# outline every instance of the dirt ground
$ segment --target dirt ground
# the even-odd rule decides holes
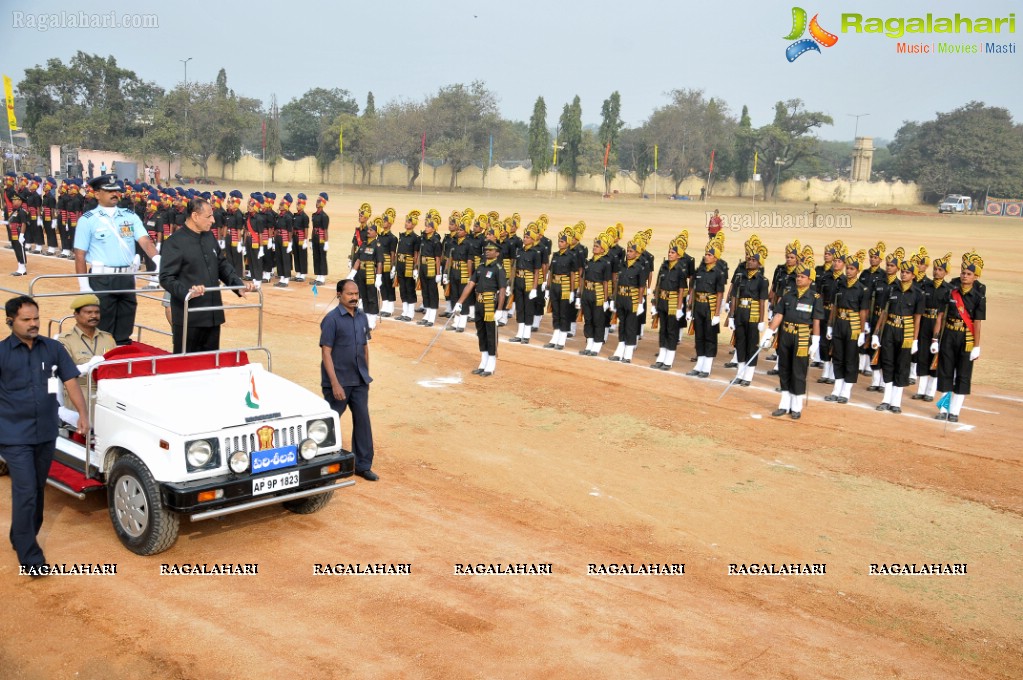
[[[274,507],[183,526],[174,548],[146,559],[125,551],[113,533],[102,495],[78,501],[49,488],[41,541],[51,562],[117,564],[116,576],[19,578],[13,553],[0,562],[0,678],[422,677],[427,678],[550,677],[1023,678],[1023,499],[1016,432],[1023,421],[1023,375],[1015,342],[1023,333],[1015,275],[1020,220],[938,215],[928,206],[894,214],[820,206],[821,215],[850,218],[846,229],[758,228],[772,269],[793,236],[816,248],[840,237],[855,250],[882,241],[940,255],[976,248],[984,256],[989,309],[973,388],[958,426],[934,421],[935,406],[905,399],[901,416],[873,411],[878,399],[860,382],[848,407],[825,403],[811,370],[811,398],[800,422],[772,419],[777,381],[759,372],[752,387],[721,393],[733,372],[723,369],[726,337],[710,380],[687,378],[692,339],[684,338],[673,372],[652,371],[657,336],[646,337],[629,366],[577,355],[585,343],[575,337],[562,352],[508,343],[512,327],[503,329],[496,375],[485,380],[469,374],[479,359],[475,337],[384,320],[371,342],[372,406],[379,483],[359,480],[319,513],[302,517]],[[680,229],[689,228],[692,253],[705,245],[705,208],[762,219],[803,213],[803,204],[695,203],[520,193],[431,194],[331,187],[331,284],[343,273],[356,209],[364,199],[376,210],[475,209],[550,215],[552,228],[585,219],[587,241],[608,224],[624,222],[627,236],[650,226],[657,260]],[[331,288],[265,289],[264,341],[273,351],[274,369],[315,391],[318,383],[318,324],[332,299]],[[259,563],[257,576],[159,576],[161,563]],[[826,563],[826,574],[812,576],[728,576],[729,563]],[[965,576],[870,576],[871,563],[966,563]],[[313,576],[314,563],[411,563],[411,575]],[[683,575],[589,575],[588,564],[685,563]],[[456,564],[550,563],[550,575],[459,575]],[[255,315],[247,310],[230,317],[224,343],[252,344]],[[729,232],[724,258],[735,266],[750,228]],[[32,259],[31,274],[71,271],[68,261]],[[145,304],[139,321],[164,327],[161,309]],[[8,482],[0,480],[0,517],[10,517]],[[63,316],[64,303],[47,301],[43,318]],[[0,267],[13,267],[10,250],[1,250]],[[422,363],[416,360],[437,335],[441,335]],[[314,194],[320,187],[277,187]],[[549,337],[549,316],[536,339]]]

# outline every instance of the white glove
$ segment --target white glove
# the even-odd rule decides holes
[[[612,313],[616,311],[616,304],[614,300],[613,299],[609,301],[609,309]]]
[[[80,292],[87,293],[93,292],[88,277],[79,277]]]
[[[735,327],[734,318],[729,318],[728,321],[727,325],[729,330],[731,331],[735,331]]]
[[[687,323],[688,323],[692,322],[693,316],[692,311],[687,311],[686,314],[686,319]]]
[[[37,217],[37,224],[40,228],[41,227],[44,225],[42,216],[41,215]]]
[[[863,329],[864,333],[870,333],[871,329],[870,323],[868,323],[870,322],[864,323]]]
[[[299,247],[306,250],[311,250],[311,240],[306,240],[302,246]]]
[[[919,348],[918,345],[918,340],[913,340],[911,350],[911,354],[913,354],[917,353]]]
[[[159,253],[152,258],[156,270],[150,273],[158,273],[159,271],[161,259],[161,255]]]
[[[442,275],[439,274],[435,276],[435,281],[437,284],[441,284],[443,279]]]
[[[880,340],[878,336],[873,334],[871,342],[871,348],[874,349],[878,349],[880,346]]]
[[[541,287],[542,290],[546,293],[548,289],[548,286],[546,282],[544,282]]]
[[[266,252],[267,251],[263,250],[263,246],[259,246],[259,251],[260,252],[256,253],[256,257],[266,257]]]
[[[939,341],[935,338],[930,345],[930,354],[938,354],[939,350]]]
[[[610,303],[609,301],[605,301],[602,306],[602,307],[605,312],[609,311],[610,307]]]
[[[22,233],[20,233],[17,240],[23,244],[24,244],[25,240],[25,235],[23,231]]]
[[[643,314],[645,310],[645,306],[643,302],[640,302],[640,303],[636,311],[636,316],[641,315]]]
[[[460,303],[456,303],[453,307],[453,314],[456,315],[460,315],[462,310],[462,304]]]
[[[443,285],[447,285],[449,282],[449,278],[447,274],[443,274],[442,281]]]
[[[346,278],[349,280],[354,280],[355,276],[356,276],[357,270],[353,269],[352,268]]]
[[[529,291],[528,298],[530,300],[534,300],[537,296],[537,292],[536,288],[534,288]]]
[[[975,346],[973,350],[971,351],[970,356],[970,361],[974,361],[980,358],[981,352],[979,346]]]
[[[577,299],[575,302],[575,307],[577,310],[581,310],[581,299]]]
[[[91,358],[86,362],[80,365],[79,366],[80,375],[86,375],[91,368],[98,365],[104,361],[104,355],[96,355]]]
[[[828,326],[826,330],[826,337],[829,341],[834,339],[833,338],[833,328],[832,326]]]
[[[775,331],[769,328],[763,332],[761,339],[760,346],[763,349],[768,349],[771,347]]]
[[[729,314],[730,310],[730,303],[726,301],[722,303],[721,314],[726,316]]]
[[[758,325],[758,332],[763,333],[766,327],[766,323],[764,322],[759,322]]]
[[[678,309],[675,314],[675,319],[681,321],[684,316],[685,313],[683,309]]]
[[[864,345],[866,341],[866,335],[864,332],[860,332],[857,338],[857,346],[860,347],[864,346]]]
[[[218,244],[222,251],[226,246],[225,244],[225,240],[221,239],[219,241],[218,239]]]
[[[157,253],[161,253],[162,241],[155,243],[155,247],[157,251]]]
[[[325,252],[329,250],[329,242],[324,242],[322,245],[323,251]]]
[[[392,269],[390,273],[390,277],[392,281],[396,279],[397,273],[397,269],[392,267]]]
[[[818,361],[820,358],[819,353],[820,335],[815,335],[811,337],[810,351],[810,355],[814,361]]]
[[[268,243],[268,247],[270,251],[275,251],[276,246],[275,243],[275,239],[270,239]]]
[[[550,298],[550,291],[545,289],[544,292],[544,302],[548,302]]]
[[[576,297],[574,292],[570,292],[569,299],[569,303],[571,304],[576,301],[575,300]]]
[[[412,278],[417,281],[419,278],[419,271],[418,269],[414,269]]]
[[[375,289],[380,290],[382,286],[383,280],[384,279],[380,276],[376,276],[375,281]]]
[[[51,229],[56,229],[57,227],[57,218],[56,220],[55,218],[51,220]]]
[[[347,266],[350,270],[353,266],[353,262],[350,258],[348,261],[347,259]]]
[[[718,326],[720,323],[720,316],[713,316],[711,320],[711,325],[714,326]]]
[[[511,294],[511,287],[509,284],[505,289],[505,294],[506,296],[510,296]]]
[[[243,254],[244,254],[245,248],[243,243],[239,243],[236,248],[237,252]]]
[[[286,247],[286,253],[289,254],[292,252],[293,248],[292,242],[288,242],[287,246]]]

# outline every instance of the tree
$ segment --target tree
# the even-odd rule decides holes
[[[218,96],[226,98],[230,95],[227,83],[226,69],[222,68],[218,72],[215,83]]]
[[[532,116],[529,125],[529,139],[528,154],[532,164],[531,174],[534,178],[534,190],[538,187],[539,177],[547,172],[551,166],[551,140],[546,121],[546,105],[543,97],[539,96],[535,102]]]
[[[1023,127],[1014,123],[1008,111],[1003,108],[986,106],[981,102],[973,101],[950,112],[938,114],[935,120],[922,123],[908,122],[901,127],[889,147],[892,154],[891,169],[901,177],[918,182],[928,198],[939,198],[951,192],[970,194],[976,201],[988,194],[1011,196],[1023,196],[1023,178],[1018,170],[1023,166]]]
[[[651,141],[659,146],[659,166],[668,167],[678,193],[681,184],[689,175],[702,172],[708,165],[712,150],[719,152],[731,146],[732,139],[731,132],[734,122],[728,115],[727,107],[713,98],[707,101],[702,90],[675,90],[670,93],[672,103],[656,109],[647,123]]]
[[[456,186],[458,174],[473,161],[482,158],[499,117],[495,95],[487,90],[483,81],[475,81],[467,88],[461,84],[442,87],[427,105],[428,116],[436,125],[436,141],[432,142],[428,139],[429,147],[434,154],[443,158],[452,171],[449,189],[453,191]]]
[[[624,124],[620,117],[621,102],[619,92],[615,91],[602,103],[602,121],[597,138],[601,146],[601,155],[607,154],[608,160],[607,167],[613,171],[617,164],[618,142],[620,132]],[[605,194],[610,193],[610,182],[613,175],[605,172]],[[603,159],[600,165],[604,166]]]
[[[365,108],[365,115],[368,117],[372,117],[376,115],[375,104],[375,99],[372,91],[369,91],[367,95],[367,100]]]
[[[378,135],[381,153],[388,158],[400,161],[407,166],[409,172],[407,189],[413,189],[421,171],[422,153],[422,135],[427,132],[426,105],[420,102],[398,101],[387,104],[379,115]]]
[[[282,146],[280,132],[280,113],[277,103],[275,94],[271,96],[271,103],[266,122],[266,138],[265,161],[271,166],[271,182],[274,181],[275,172],[275,168],[282,158]]]
[[[777,102],[775,106],[775,117],[773,122],[757,130],[755,146],[759,155],[758,168],[764,177],[765,194],[768,186],[772,187],[771,196],[776,191],[782,175],[800,160],[817,153],[818,141],[813,133],[824,124],[833,124],[833,118],[820,112],[806,111],[800,98]]]
[[[66,66],[58,59],[49,59],[45,67],[26,68],[24,79],[18,84],[19,96],[25,101],[24,128],[36,149],[46,156],[51,145],[70,145],[90,148],[126,151],[137,146],[146,130],[148,116],[164,93],[153,83],[143,81],[132,71],[119,67],[114,56],[105,58],[78,51]]]
[[[578,174],[580,174],[580,156],[583,138],[581,103],[577,94],[571,104],[566,104],[560,117],[559,132],[556,142],[565,147],[560,151],[561,159],[558,168],[560,172],[571,179],[571,190],[575,191]]]
[[[326,141],[324,133],[336,120],[338,116],[344,113],[358,114],[358,105],[347,90],[336,88],[330,89],[314,88],[304,93],[300,98],[294,99],[281,109],[282,131],[282,148],[284,156],[292,160],[315,155],[322,169],[338,155],[338,144]]]
[[[733,174],[739,187],[739,195],[742,196],[745,185],[751,178],[755,143],[755,137],[747,106],[744,104],[737,129],[735,134],[733,147],[736,161]]]
[[[653,146],[648,139],[648,130],[644,127],[623,129],[620,136],[619,147],[619,162],[622,168],[633,173],[642,193],[645,191],[645,182],[653,171]]]

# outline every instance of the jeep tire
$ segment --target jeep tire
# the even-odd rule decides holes
[[[285,502],[282,504],[286,509],[297,514],[312,514],[324,508],[330,501],[334,493],[333,490],[325,493]]]
[[[162,504],[159,486],[144,463],[131,453],[119,457],[112,467],[107,480],[108,509],[115,532],[123,545],[136,554],[146,556],[163,552],[173,545],[178,535],[179,519],[177,514],[165,509]]]

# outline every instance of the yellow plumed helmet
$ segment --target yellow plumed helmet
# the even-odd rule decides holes
[[[886,244],[882,241],[878,241],[874,247],[869,249],[869,256],[884,259],[886,252]]]
[[[378,216],[374,219],[368,222],[367,226],[373,228],[379,232],[382,228],[383,222],[383,218]]]
[[[386,221],[393,224],[396,218],[396,213],[395,208],[389,207],[384,210],[383,215]]]
[[[535,242],[539,241],[541,234],[539,228],[535,222],[530,222],[527,226],[524,232],[524,236],[528,236],[530,238]]]
[[[796,268],[796,273],[809,277],[811,281],[815,280],[816,273],[815,266],[815,262],[813,250],[810,246],[805,246],[799,256]]]
[[[785,251],[786,255],[791,254],[796,255],[797,259],[800,255],[801,245],[798,239],[797,239],[787,245]]]
[[[615,226],[616,236],[619,240],[624,237],[624,226],[622,222],[617,222]]]
[[[546,230],[549,222],[549,219],[547,215],[542,213],[537,219],[535,223],[542,233]]]
[[[567,241],[575,237],[574,230],[571,226],[567,226],[558,232],[558,240],[565,240]]]
[[[421,212],[418,210],[413,210],[408,213],[406,217],[406,221],[414,225],[418,224],[418,222],[421,216]]]
[[[898,267],[905,258],[905,250],[901,247],[897,247],[894,251],[885,257],[886,264],[893,264]]]
[[[519,213],[516,212],[511,215],[512,222],[516,228],[520,226],[521,222],[521,217]]]
[[[682,230],[676,238],[675,241],[680,246],[678,251],[680,255],[684,253],[687,250],[689,242],[689,235],[688,230]]]
[[[652,230],[645,230],[637,233],[631,240],[628,245],[635,249],[637,253],[641,253],[645,250],[650,238],[652,234]]]
[[[490,211],[488,214],[489,222],[492,224],[501,220],[499,213],[496,211]]]
[[[469,220],[468,226],[470,226],[475,218],[475,214],[474,210],[470,208],[467,208],[461,212],[462,218],[468,216]]]
[[[858,270],[862,270],[867,261],[867,253],[865,249],[861,249],[854,254],[847,256],[845,261],[847,266],[851,265],[855,266]]]
[[[435,227],[440,224],[441,220],[441,216],[438,210],[432,208],[427,211],[427,219],[432,222]]]
[[[575,224],[573,228],[576,240],[581,240],[585,232],[586,226],[584,221],[581,220]]]
[[[478,226],[484,231],[489,228],[490,224],[490,219],[489,215],[485,214],[481,214],[476,217],[474,226]]]
[[[372,209],[369,203],[363,203],[360,207],[358,213],[358,217],[364,217],[369,218],[372,214]]]
[[[970,249],[972,250],[962,255],[962,269],[972,271],[977,277],[981,276],[984,265],[984,262],[980,255],[976,253],[974,249]]]
[[[460,211],[454,209],[449,217],[449,222],[460,223],[462,215]]]
[[[470,213],[463,213],[459,222],[459,226],[463,229],[467,231],[472,227],[474,215]]]
[[[606,252],[611,248],[614,243],[616,235],[616,229],[613,227],[609,227],[600,233],[597,239],[595,239],[595,244],[599,242],[605,252]]]
[[[935,258],[933,261],[933,265],[947,271],[952,257],[952,253],[948,251],[943,257],[939,258]]]

